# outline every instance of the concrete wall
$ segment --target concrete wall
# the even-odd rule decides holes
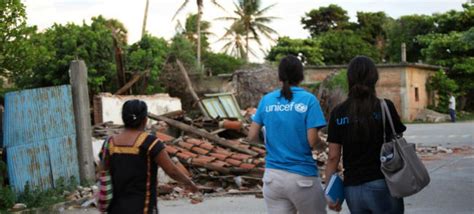
[[[406,89],[407,93],[408,107],[407,111],[408,113],[407,120],[412,121],[419,112],[427,107],[431,103],[433,99],[429,93],[426,88],[427,79],[434,73],[431,71],[414,67],[407,67],[407,80]],[[418,91],[418,98],[417,100],[416,91]]]
[[[136,96],[117,96],[107,93],[97,95],[94,99],[94,124],[111,121],[115,124],[123,124],[121,116],[122,107],[124,103],[128,100],[135,99],[139,99],[143,101],[147,104],[148,108],[148,112],[159,115],[169,112],[180,110],[182,109],[181,103],[180,99],[171,97],[167,94],[159,94],[144,96],[146,95]]]

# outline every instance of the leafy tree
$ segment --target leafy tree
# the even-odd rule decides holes
[[[322,53],[324,60],[324,64],[344,64],[348,63],[354,57],[358,55],[364,55],[370,57],[376,61],[378,61],[379,57],[377,50],[373,48],[371,44],[364,40],[358,35],[352,31],[348,30],[342,31],[331,31],[321,34],[317,39],[320,43],[320,48],[322,49]]]
[[[31,56],[37,53],[27,39],[34,34],[36,30],[36,27],[28,27],[26,23],[26,16],[25,7],[20,0],[4,0],[0,2],[0,75],[7,77],[15,77],[20,72],[31,69],[35,59]]]
[[[196,71],[196,69],[199,69],[196,64],[195,51],[193,48],[193,44],[183,35],[177,34],[172,39],[169,50],[169,56],[173,58],[179,59],[185,66],[189,68],[193,71]]]
[[[325,32],[332,30],[341,30],[350,28],[349,17],[344,9],[334,4],[330,4],[329,6],[311,10],[310,12],[306,13],[304,17],[302,17],[301,22],[303,24],[303,28],[309,30],[313,38]]]
[[[265,15],[275,4],[262,8],[261,0],[239,0],[238,3],[234,3],[235,7],[236,8],[234,12],[237,17],[222,17],[218,19],[223,20],[227,20],[232,21],[232,23],[225,35],[222,37],[225,38],[231,36],[230,38],[239,38],[234,36],[236,34],[245,38],[245,58],[247,61],[249,56],[250,50],[250,40],[256,41],[261,46],[261,35],[273,41],[274,41],[272,35],[277,35],[276,31],[267,25],[278,17],[270,16]]]
[[[233,73],[234,71],[238,69],[246,63],[241,59],[226,55],[226,54],[219,53],[205,52],[203,56],[203,63],[205,66],[206,70],[210,73],[214,75],[229,73]]]
[[[470,28],[474,26],[474,4],[466,3],[462,5],[464,11],[451,10],[447,12],[439,14],[434,14],[433,17],[436,27],[436,33],[448,33],[452,31],[466,31],[470,29]]]
[[[197,14],[191,14],[186,18],[186,22],[183,28],[179,22],[178,27],[178,32],[183,35],[197,47],[197,41],[198,37],[197,32],[197,24],[196,24],[198,16]],[[201,43],[201,49],[205,51],[209,48],[209,44],[208,37],[213,34],[209,30],[211,26],[210,22],[202,20],[201,21],[201,37],[200,35]]]
[[[366,41],[373,45],[379,52],[379,56],[381,57],[380,62],[384,58],[384,54],[386,43],[387,38],[387,34],[385,26],[389,19],[384,12],[357,12],[357,20],[358,18],[357,30],[356,32]]]
[[[421,52],[423,45],[418,41],[417,36],[421,35],[425,35],[430,33],[434,31],[435,27],[433,19],[431,16],[423,15],[411,15],[407,16],[403,16],[393,22],[389,21],[386,26],[388,37],[389,39],[388,43],[387,50],[388,61],[393,62],[401,62],[401,44],[404,43],[406,44],[406,53],[408,62],[416,62],[419,60],[423,59]]]
[[[320,45],[319,41],[315,39],[291,39],[288,37],[280,37],[278,40],[276,45],[272,47],[269,53],[266,57],[267,60],[272,61],[278,61],[282,58],[289,54],[297,56],[301,53],[305,58],[307,63],[311,65],[323,65],[323,52]]]
[[[88,84],[92,94],[101,91],[114,91],[118,88],[114,81],[110,80],[116,80],[112,33],[106,25],[107,20],[100,16],[92,19],[91,25],[84,24],[81,26],[73,24],[69,24],[63,25],[55,24],[44,32],[32,37],[31,42],[41,54],[36,61],[30,72],[23,72],[17,77],[17,81],[22,83],[22,87],[40,87],[64,84],[69,83],[69,74],[68,76],[69,65],[72,60],[81,59],[85,61],[88,67]]]
[[[451,93],[455,94],[455,92],[458,88],[458,86],[455,81],[449,78],[443,70],[440,70],[437,72],[431,77],[430,78],[427,83],[427,88],[428,90],[436,92],[438,96],[438,102],[434,109],[440,112],[446,112],[448,111],[449,99]]]
[[[455,80],[458,85],[464,100],[467,101],[468,108],[474,108],[472,100],[474,97],[474,27],[471,27],[468,31],[462,32],[456,32],[454,31],[448,34],[431,34],[423,36],[419,36],[418,38],[422,44],[427,47],[421,50],[423,55],[429,63],[443,66],[448,68],[447,74],[449,78]]]
[[[202,36],[201,31],[201,23],[202,25],[201,19],[202,13],[203,15],[204,0],[196,0],[196,5],[198,9],[196,24],[197,26],[197,37],[198,35],[197,44],[197,51],[196,49],[197,57],[197,66],[200,67],[201,65],[201,39],[200,37]],[[174,19],[180,11],[189,4],[190,0],[184,0],[183,4],[181,5],[175,14],[173,18]],[[210,0],[211,3],[216,6],[222,9],[225,9],[216,1],[218,0]]]
[[[164,64],[169,51],[168,45],[166,41],[162,38],[157,38],[147,34],[141,38],[141,40],[133,44],[128,48],[127,55],[127,70],[136,73],[144,72],[148,71],[149,75],[142,82],[139,89],[140,93],[144,93],[151,94],[159,92],[162,92],[162,88],[160,87],[159,78],[163,64]]]

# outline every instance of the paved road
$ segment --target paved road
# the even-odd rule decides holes
[[[404,135],[409,142],[418,143],[422,145],[432,146],[430,145],[438,146],[436,145],[449,146],[474,146],[474,122],[462,122],[458,123],[451,123],[429,124],[407,124],[407,130]]]
[[[426,165],[430,173],[432,181],[429,186],[419,193],[414,196],[405,199],[406,214],[470,214],[474,213],[474,153],[468,154],[449,154],[437,160],[428,161]],[[253,196],[243,196],[239,197],[227,197],[205,198],[204,202],[196,205],[191,205],[188,200],[166,201],[160,201],[159,204],[160,213],[179,214],[183,213],[192,214],[208,213],[211,214],[252,214],[265,213],[265,208],[263,199],[258,199]],[[474,122],[467,123],[423,124],[409,124],[405,136],[409,141],[426,145],[456,146],[455,147],[464,145],[474,147]],[[78,214],[80,213],[95,214],[99,212],[89,209],[85,210],[68,211],[65,213],[71,213]],[[350,213],[345,205],[342,214]]]

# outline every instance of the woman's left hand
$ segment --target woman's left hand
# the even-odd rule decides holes
[[[342,207],[340,203],[338,201],[335,203],[332,202],[328,200],[327,202],[328,204],[329,209],[330,209],[337,212],[341,211]]]

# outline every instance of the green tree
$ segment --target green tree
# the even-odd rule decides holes
[[[469,30],[470,28],[474,26],[474,4],[466,3],[462,5],[463,9],[462,11],[451,10],[445,13],[441,13],[433,14],[433,18],[436,26],[436,33],[448,33],[452,31],[456,31],[460,32]]]
[[[186,19],[186,21],[184,27],[179,26],[178,32],[182,34],[197,47],[197,39],[199,38],[197,34],[197,23],[198,15],[196,14],[190,14]],[[209,44],[208,37],[213,34],[209,30],[211,26],[210,22],[202,20],[201,21],[201,31],[200,29],[201,35],[200,37],[201,41],[201,49],[204,50],[203,52],[207,51],[209,47]]]
[[[209,74],[210,73],[214,75],[222,74],[231,73],[238,69],[246,63],[241,59],[226,55],[226,54],[219,53],[205,52],[203,56],[203,63],[205,67]]]
[[[173,58],[178,59],[189,69],[192,71],[196,72],[199,68],[196,63],[196,58],[195,50],[193,47],[193,43],[190,42],[184,35],[178,34],[172,38],[169,50],[169,56]]]
[[[140,85],[135,87],[141,93],[152,94],[163,91],[160,85],[159,81],[159,77],[169,51],[168,45],[166,41],[162,38],[157,38],[147,34],[145,34],[141,39],[141,40],[133,44],[128,48],[127,55],[127,70],[136,73],[144,72],[148,71],[149,75],[142,81]]]
[[[437,104],[434,108],[434,110],[441,112],[445,112],[446,113],[448,111],[449,99],[451,93],[455,94],[455,92],[458,88],[458,86],[455,81],[449,78],[443,70],[439,70],[439,71],[429,78],[427,84],[427,89],[430,91],[436,92],[438,96],[438,100]]]
[[[88,69],[88,80],[89,88],[92,94],[102,91],[115,91],[117,88],[116,81],[115,68],[112,33],[106,24],[107,20],[101,16],[92,18],[91,26],[84,23],[82,26],[71,24],[62,25],[55,24],[44,32],[32,37],[31,42],[42,54],[38,56],[34,65],[30,72],[21,72],[17,77],[17,82],[21,82],[23,87],[40,87],[64,84],[69,83],[69,74],[68,76],[69,65],[72,60],[81,59],[86,62]]]
[[[385,26],[389,20],[389,17],[383,12],[357,12],[357,16],[358,22],[356,31],[363,39],[371,44],[378,50],[380,58],[377,60],[381,61],[384,59],[386,42],[387,38],[387,34]]]
[[[404,43],[406,44],[406,53],[408,62],[416,62],[423,59],[421,55],[421,50],[424,46],[418,41],[417,36],[421,35],[425,35],[430,33],[434,31],[435,27],[433,19],[431,16],[423,15],[410,15],[408,16],[403,16],[396,20],[397,21],[389,22],[386,26],[387,34],[389,39],[386,52],[388,57],[388,61],[397,63],[401,61],[401,44]]]
[[[273,35],[277,35],[277,32],[267,25],[277,18],[273,16],[267,16],[266,14],[275,4],[262,8],[261,0],[240,0],[236,3],[234,3],[235,7],[235,12],[236,17],[222,17],[218,20],[225,20],[232,21],[232,23],[225,35],[222,37],[224,38],[230,35],[232,36],[229,38],[239,38],[234,35],[239,34],[245,38],[245,59],[248,61],[250,50],[250,40],[256,41],[261,46],[261,35],[272,41],[274,41]]]
[[[341,30],[350,28],[349,17],[344,9],[334,4],[330,4],[329,6],[311,10],[310,12],[306,13],[304,17],[302,17],[301,22],[303,24],[303,28],[309,30],[313,38],[325,32],[332,30]]]
[[[8,78],[17,76],[19,72],[31,69],[34,63],[34,58],[31,56],[37,54],[28,40],[36,31],[36,27],[28,27],[26,23],[26,16],[25,7],[20,0],[2,0],[0,3],[0,75]]]
[[[467,107],[471,109],[474,107],[472,99],[474,98],[474,27],[471,27],[468,31],[462,32],[456,32],[454,31],[448,34],[431,34],[423,36],[419,36],[418,39],[426,47],[422,49],[422,53],[428,63],[444,66],[448,68],[447,75],[450,78],[456,81],[459,86],[459,92],[461,93],[463,100],[468,102]]]
[[[373,46],[351,30],[344,30],[342,31],[330,31],[322,34],[317,38],[320,43],[320,49],[321,47],[325,65],[326,64],[345,64],[349,63],[352,58],[358,55],[364,55],[370,57],[376,61],[378,61],[379,57],[378,52]]]
[[[276,45],[272,47],[270,51],[266,57],[266,59],[270,61],[277,62],[282,58],[289,54],[297,56],[301,53],[305,58],[307,63],[311,65],[323,65],[323,57],[322,50],[320,46],[320,42],[318,40],[310,38],[311,39],[291,39],[288,37],[280,37],[278,40]]]
[[[200,37],[202,36],[201,31],[201,18],[203,13],[204,1],[205,0],[196,0],[196,5],[198,9],[196,24],[197,26],[197,37],[198,35],[197,44],[197,51],[196,49],[197,57],[197,66],[200,67],[201,65],[201,39]],[[173,18],[174,19],[180,12],[183,9],[189,4],[190,0],[184,0],[183,4],[179,7]],[[216,6],[224,10],[224,8],[216,1],[218,0],[210,0],[211,3]]]

